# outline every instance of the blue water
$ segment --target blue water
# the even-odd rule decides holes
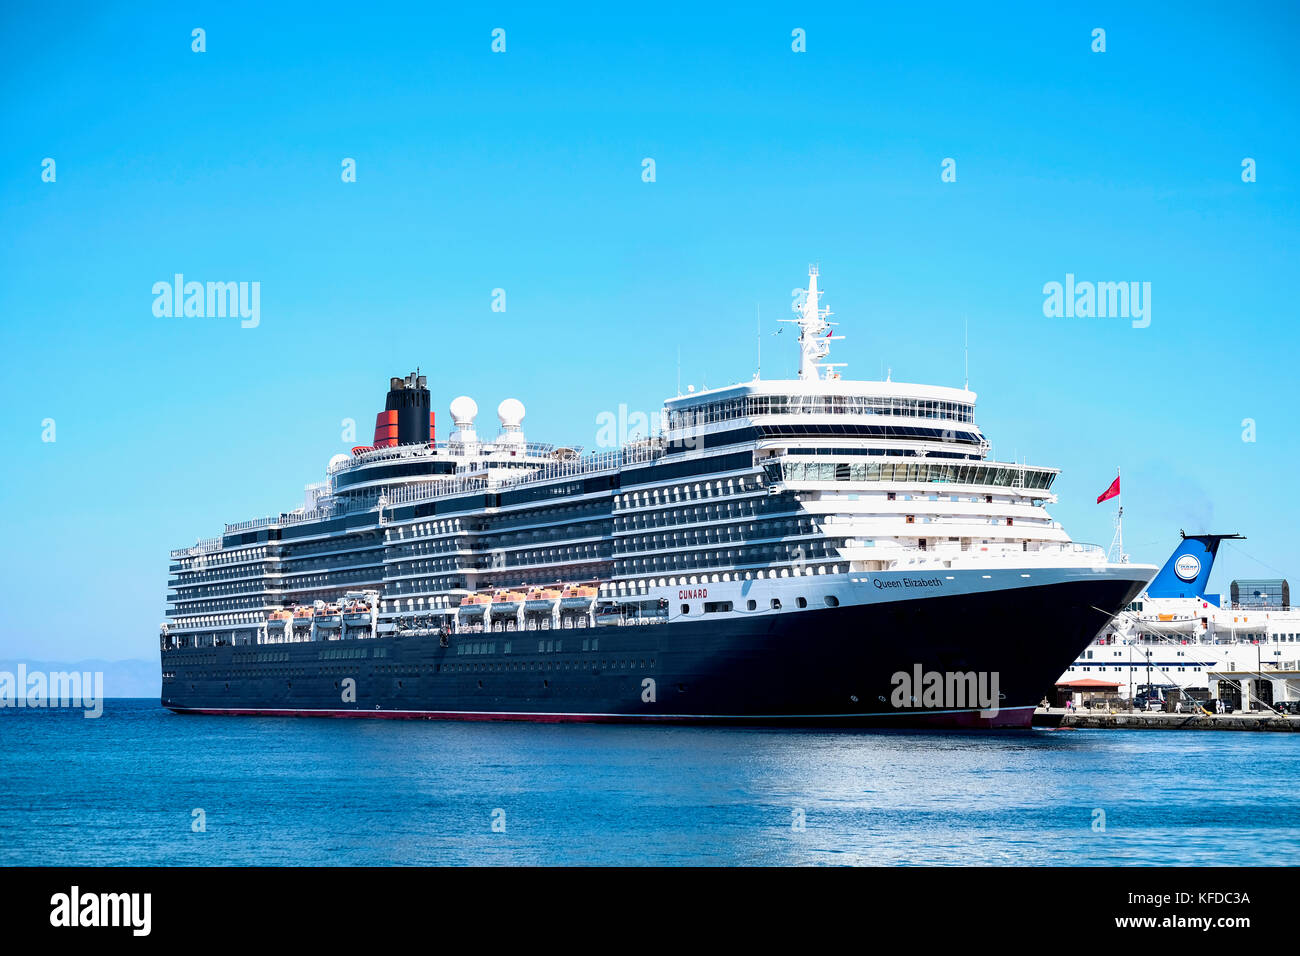
[[[99,720],[64,710],[0,710],[0,864],[502,864],[1294,864],[1300,856],[1300,735],[1260,733],[1127,731],[1041,731],[1011,734],[959,734],[174,716],[150,701],[110,700]],[[207,832],[192,832],[193,809],[204,810]],[[495,810],[504,811],[504,833],[491,829]],[[1105,811],[1105,831],[1094,830],[1095,809]],[[795,810],[802,810],[805,830],[792,828]]]

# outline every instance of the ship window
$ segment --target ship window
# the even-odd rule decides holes
[[[796,597],[796,604],[798,608],[807,608],[807,599],[804,597]]]
[[[733,608],[733,604],[729,601],[721,601],[719,602],[706,602],[704,605],[704,613],[730,612]]]
[[[775,610],[781,610],[781,601],[777,598],[772,598],[770,604],[771,608]]]
[[[824,596],[824,602],[827,607],[837,607],[840,605],[837,597],[830,595]]]
[[[751,599],[747,601],[747,610],[751,611],[756,610],[756,601]]]
[[[690,610],[689,604],[681,604],[681,614],[685,615],[689,614]]]

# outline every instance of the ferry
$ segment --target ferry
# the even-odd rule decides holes
[[[616,449],[592,451],[525,440],[523,402],[509,397],[498,405],[499,433],[480,437],[477,402],[465,395],[449,402],[454,430],[438,442],[427,375],[393,378],[371,443],[336,456],[297,510],[226,525],[221,534],[172,551],[166,621],[161,628],[162,704],[176,713],[491,720],[669,722],[953,728],[1025,728],[1054,679],[1146,585],[1155,567],[1108,561],[1103,548],[1073,541],[1049,512],[1058,469],[989,459],[990,444],[975,421],[976,395],[966,387],[849,380],[827,358],[836,335],[814,266],[794,306],[800,356],[797,379],[761,379],[674,396],[664,402],[658,433]]]
[[[1180,533],[1180,541],[1151,583],[1104,628],[1059,679],[1058,685],[1081,680],[1116,684],[1115,696],[1131,700],[1148,686],[1177,689],[1182,697],[1201,701],[1223,699],[1237,709],[1262,709],[1284,701],[1300,700],[1300,610],[1291,607],[1289,582],[1284,579],[1233,580],[1227,595],[1209,591],[1209,578],[1223,541],[1244,540],[1240,534]]]

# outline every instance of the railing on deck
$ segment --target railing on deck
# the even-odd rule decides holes
[[[380,495],[386,495],[388,507],[470,493],[496,491],[614,470],[629,465],[651,462],[663,455],[662,445],[657,442],[648,442],[611,451],[556,461],[501,479],[455,476],[404,485],[387,491],[335,499],[330,508],[307,511],[298,511],[226,524],[225,533],[230,534],[291,525],[370,510],[378,506]],[[417,449],[425,446],[408,446]]]

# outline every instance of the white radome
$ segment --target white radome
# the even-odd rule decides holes
[[[459,396],[450,403],[450,412],[454,423],[459,426],[472,424],[478,413],[477,403],[471,398],[467,396]]]
[[[525,415],[525,407],[520,400],[513,398],[507,398],[500,403],[497,410],[499,421],[503,427],[520,426]]]
[[[330,458],[328,465],[327,471],[331,472],[338,466],[349,461],[350,460],[349,456],[342,454],[336,454]]]

